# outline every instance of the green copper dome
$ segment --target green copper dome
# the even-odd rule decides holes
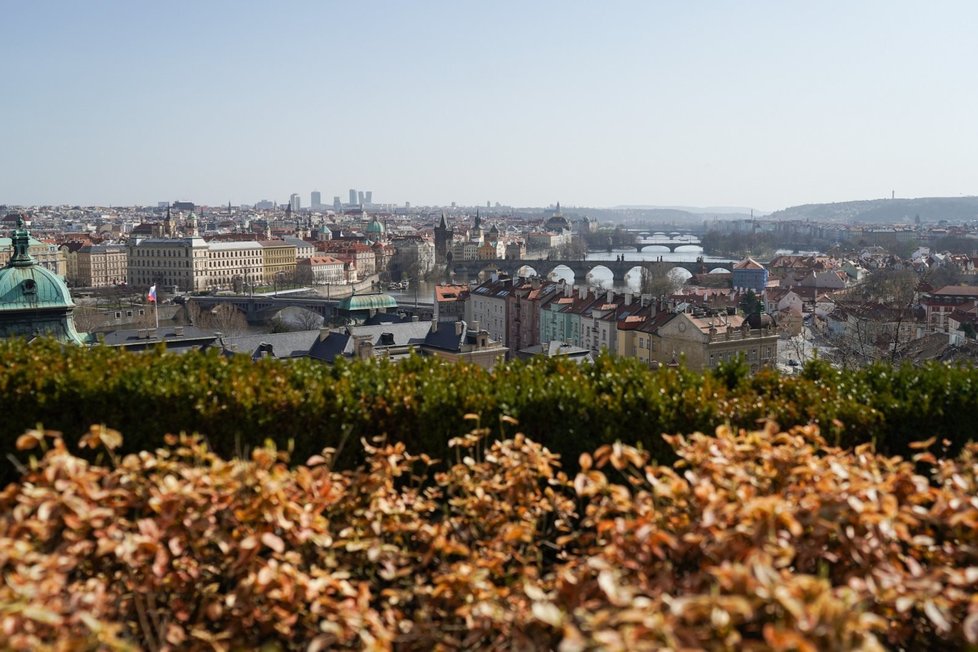
[[[374,217],[371,221],[366,228],[366,233],[380,235],[384,234],[385,230],[384,226]]]
[[[20,336],[29,338],[41,335],[48,335],[65,342],[80,344],[84,341],[75,329],[71,315],[74,305],[67,287],[59,276],[36,263],[29,253],[30,237],[21,219],[11,239],[13,246],[13,255],[4,268],[0,269],[0,337]]]
[[[397,307],[397,303],[395,299],[389,295],[381,293],[371,294],[352,295],[341,300],[338,304],[337,309],[350,312],[368,310],[383,310]]]
[[[57,307],[62,308],[70,308],[74,306],[69,292],[63,281],[54,273],[38,265],[33,265],[24,267],[11,265],[0,270],[0,311]]]

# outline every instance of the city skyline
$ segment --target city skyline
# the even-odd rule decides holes
[[[383,204],[546,206],[553,203],[595,207],[626,205],[740,206],[769,211],[796,204],[890,197],[978,195],[972,172],[978,160],[978,127],[972,119],[978,92],[968,81],[978,48],[970,34],[978,7],[959,1],[924,7],[911,3],[831,3],[801,8],[770,2],[702,7],[661,4],[498,3],[476,7],[430,2],[412,7],[295,2],[281,7],[247,7],[228,2],[147,6],[110,2],[93,5],[55,2],[6,4],[7,33],[0,47],[0,68],[9,90],[0,112],[6,131],[0,163],[0,204],[142,205],[181,198],[208,205],[251,204],[266,196],[281,204],[296,192],[306,207],[312,190],[321,191],[325,206],[351,188],[373,188]]]

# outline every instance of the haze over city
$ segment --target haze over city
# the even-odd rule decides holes
[[[975,195],[978,87],[971,82],[978,46],[973,33],[978,6],[971,2],[753,3],[539,2],[451,3],[246,3],[5,2],[0,68],[7,92],[0,113],[4,127],[0,168],[0,204],[147,204],[184,197],[205,204],[244,203],[318,190],[328,199],[353,187],[373,187],[376,201],[384,203],[546,205],[612,206],[634,204],[750,207],[773,210],[796,203],[888,197]]]

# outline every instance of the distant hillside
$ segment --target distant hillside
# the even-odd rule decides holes
[[[725,220],[746,219],[750,217],[749,211],[745,213],[696,212],[673,208],[620,207],[612,209],[579,209],[572,211],[565,211],[565,215],[573,212],[591,216],[603,222],[633,223],[650,224],[673,224],[677,226],[701,226],[705,221],[717,219]]]
[[[622,205],[611,208],[613,210],[673,210],[688,213],[707,215],[724,215],[728,214],[745,215],[750,215],[753,210],[754,215],[758,217],[769,214],[765,211],[744,207],[719,206],[699,207],[672,205]]]
[[[956,222],[978,219],[978,197],[940,197],[930,198],[865,200],[822,204],[809,204],[791,207],[772,213],[764,219],[783,220],[805,220],[874,223],[913,223],[918,216],[922,222],[935,222],[941,220]]]

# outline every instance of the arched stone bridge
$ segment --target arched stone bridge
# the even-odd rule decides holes
[[[283,294],[254,296],[244,295],[206,295],[190,297],[188,301],[195,303],[203,310],[210,310],[220,304],[230,304],[243,313],[249,324],[261,324],[269,322],[281,310],[291,307],[304,308],[323,317],[330,324],[335,318],[338,299],[331,299]],[[414,300],[399,302],[398,311],[411,315],[417,315],[423,319],[430,319],[433,311],[432,298],[416,304]]]
[[[659,241],[651,240],[649,241],[638,241],[634,244],[630,245],[621,245],[622,248],[634,248],[640,252],[650,247],[661,247],[666,248],[671,252],[676,252],[679,247],[690,246],[698,247],[698,252],[690,252],[695,253],[702,252],[702,247],[699,240],[693,242],[682,240],[665,240]]]
[[[532,267],[541,277],[548,277],[557,266],[565,266],[571,270],[577,283],[583,283],[589,272],[600,266],[612,271],[615,285],[625,285],[625,275],[634,268],[646,268],[663,267],[669,270],[677,267],[687,270],[692,274],[707,273],[716,268],[732,270],[732,263],[705,262],[700,260],[692,262],[652,261],[643,260],[607,261],[591,260],[587,261],[575,260],[499,260],[466,261],[454,262],[449,265],[449,271],[454,273],[458,280],[476,280],[482,271],[499,271],[515,277],[519,269],[525,266]]]
[[[273,296],[263,295],[258,296],[240,295],[229,296],[223,295],[207,295],[190,297],[189,301],[197,304],[201,309],[209,310],[220,304],[228,304],[232,305],[243,313],[249,323],[263,323],[268,321],[284,308],[291,307],[302,307],[323,317],[329,322],[335,315],[335,310],[338,300],[321,298],[291,296],[286,294]]]

